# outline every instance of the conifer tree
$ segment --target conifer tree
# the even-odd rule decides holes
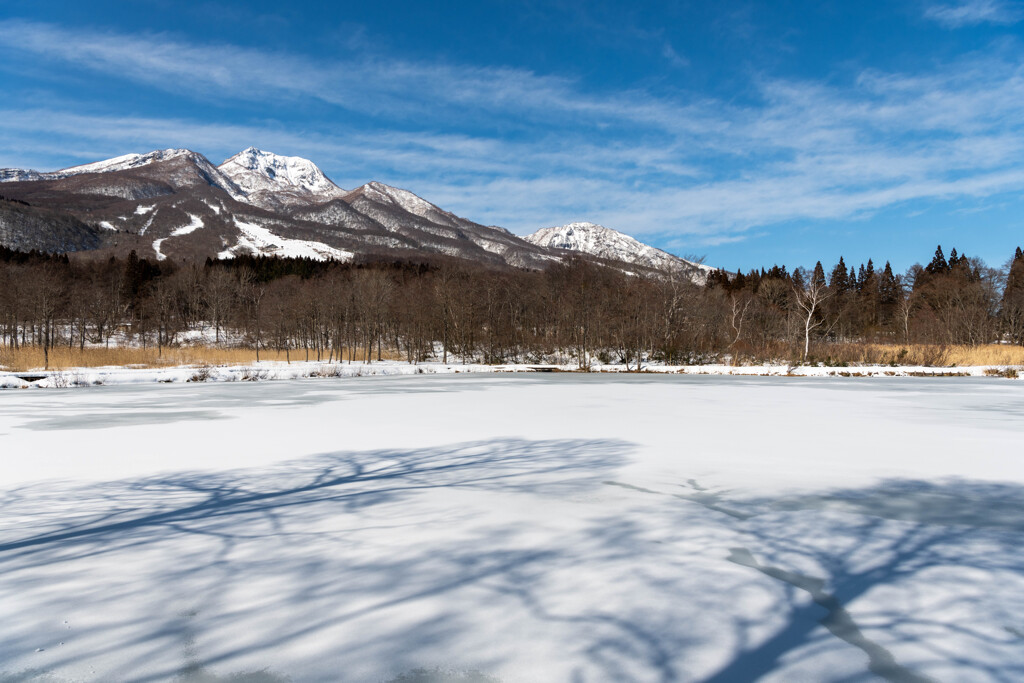
[[[820,286],[824,286],[826,281],[825,280],[825,276],[823,268],[821,261],[817,261],[813,273],[812,278],[812,282]]]
[[[849,288],[848,275],[845,263],[841,256],[838,263],[834,268],[831,274],[829,285],[834,294],[839,294],[846,291]]]
[[[941,245],[938,245],[936,249],[935,253],[931,262],[925,267],[925,271],[930,275],[936,275],[945,273],[949,271],[949,265],[943,253]]]

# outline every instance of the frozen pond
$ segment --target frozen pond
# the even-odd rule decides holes
[[[80,681],[712,681],[1023,680],[1024,657],[1024,381],[967,378],[817,379],[553,375],[467,375],[0,391],[0,681]]]

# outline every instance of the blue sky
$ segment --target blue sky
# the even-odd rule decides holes
[[[1024,240],[1024,3],[1007,0],[924,0],[779,2],[419,2],[357,3],[329,2],[60,2],[4,0],[0,16],[0,165],[50,170],[130,152],[170,147],[194,148],[216,163],[248,146],[310,158],[343,188],[377,180],[403,187],[467,218],[522,233],[575,220],[596,221],[681,255],[700,255],[711,265],[743,269],[780,263],[794,265],[890,259],[898,270],[929,258],[937,242],[1000,266]]]

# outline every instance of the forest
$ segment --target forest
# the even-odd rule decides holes
[[[571,363],[585,370],[597,363],[619,363],[637,371],[650,363],[680,364],[776,362],[842,364],[848,362],[941,364],[944,348],[1024,345],[1024,258],[1020,249],[999,269],[952,250],[947,258],[940,245],[928,263],[896,274],[889,265],[838,263],[827,271],[820,262],[812,269],[779,266],[742,273],[715,272],[700,286],[680,272],[646,277],[575,258],[542,271],[500,269],[440,258],[402,261],[360,260],[349,263],[251,256],[184,264],[130,256],[99,261],[0,248],[0,357],[26,347],[41,349],[48,367],[52,349],[124,346],[155,348],[158,354],[200,338],[209,346],[252,350],[258,359],[341,361],[399,359],[411,362]]]

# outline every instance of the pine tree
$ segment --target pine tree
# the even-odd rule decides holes
[[[925,271],[930,275],[936,275],[948,272],[949,270],[949,265],[947,262],[942,250],[941,245],[940,244],[936,249],[935,253],[931,262],[925,267]]]
[[[1002,300],[1002,318],[1005,331],[1013,342],[1024,345],[1024,256],[1018,246],[1008,273]]]
[[[849,286],[848,276],[846,266],[841,256],[838,263],[834,268],[831,274],[829,285],[834,294],[839,294],[848,290]]]
[[[874,327],[879,323],[881,303],[878,279],[875,273],[873,262],[869,259],[866,267],[862,265],[858,277],[858,287],[859,305],[862,315],[862,324],[866,327]]]
[[[813,272],[812,279],[812,283],[821,286],[825,286],[825,276],[823,268],[821,261],[817,261]]]

